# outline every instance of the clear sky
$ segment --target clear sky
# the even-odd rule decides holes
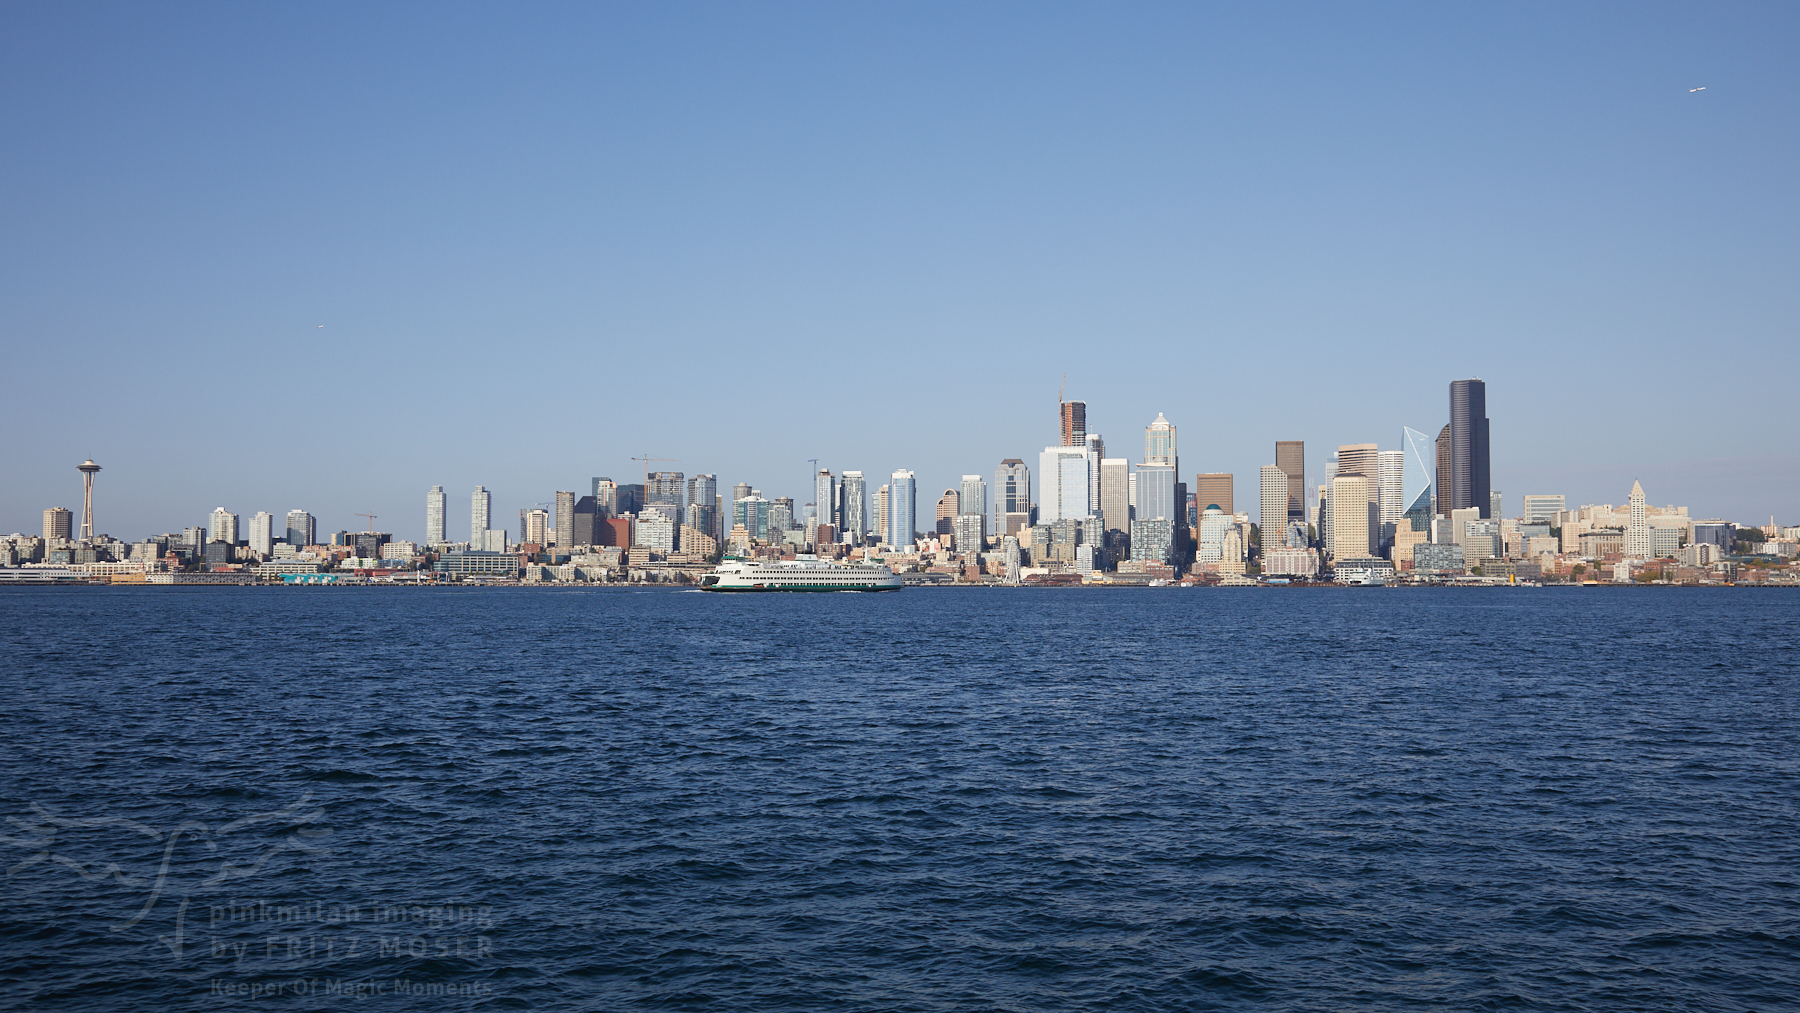
[[[453,534],[466,533],[469,490],[493,489],[497,524],[598,474],[633,481],[645,453],[806,502],[809,467],[918,472],[921,512],[960,476],[1053,444],[1061,376],[1115,456],[1141,457],[1143,429],[1160,411],[1179,427],[1182,472],[1234,471],[1239,509],[1255,510],[1257,472],[1279,439],[1305,439],[1311,482],[1337,444],[1372,441],[1397,450],[1403,424],[1434,434],[1446,420],[1450,379],[1487,379],[1495,485],[1514,514],[1525,492],[1620,504],[1637,477],[1651,500],[1741,520],[1800,522],[1799,296],[1800,8],[1792,4],[1444,5],[697,5],[15,4],[0,7],[0,323],[8,383],[0,400],[0,532],[37,532],[45,506],[79,507],[79,461],[96,459],[99,528],[126,539],[203,523],[208,511],[312,510],[322,531],[361,527],[360,510],[400,537],[422,538],[426,488],[447,488]]]

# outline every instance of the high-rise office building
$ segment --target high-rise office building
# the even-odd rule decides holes
[[[1168,422],[1163,414],[1159,413],[1157,417],[1145,430],[1145,446],[1143,463],[1149,465],[1167,465],[1178,469],[1177,436],[1176,427]]]
[[[1101,484],[1100,514],[1103,519],[1105,530],[1128,532],[1131,517],[1129,496],[1131,491],[1130,464],[1128,458],[1104,458],[1100,463],[1102,474]]]
[[[982,513],[960,513],[954,519],[954,547],[958,553],[980,552],[984,546],[986,513]]]
[[[487,544],[486,532],[491,529],[491,493],[483,487],[477,486],[472,495],[471,504],[471,529],[470,542],[471,548]]]
[[[1038,505],[1037,524],[1046,525],[1065,518],[1083,520],[1089,513],[1088,457],[1085,446],[1071,447],[1047,447],[1040,455],[1041,499]]]
[[[723,541],[717,505],[717,477],[713,474],[697,474],[688,480],[687,491],[687,507],[688,525],[718,541]]]
[[[286,541],[292,546],[299,548],[314,544],[316,532],[316,519],[303,509],[289,510],[286,516]]]
[[[1260,534],[1262,547],[1266,551],[1281,547],[1287,523],[1288,475],[1278,465],[1264,465],[1260,470]]]
[[[755,494],[755,490],[750,490],[750,494],[733,500],[733,526],[743,526],[751,538],[763,541],[769,540],[769,517],[772,504],[761,496]]]
[[[985,515],[988,511],[986,480],[980,475],[966,475],[961,476],[959,494],[960,514],[981,514]]]
[[[603,544],[604,535],[601,530],[605,517],[600,511],[599,503],[596,497],[590,495],[582,497],[575,502],[572,512],[572,526],[570,548]]]
[[[889,510],[888,537],[889,544],[904,547],[911,547],[917,532],[917,485],[914,471],[900,469],[892,473],[889,485],[888,506]]]
[[[679,519],[685,506],[685,476],[681,471],[672,472],[649,472],[645,486],[643,505],[658,505],[673,508],[671,519]]]
[[[1364,541],[1371,546],[1378,545],[1380,528],[1379,507],[1380,489],[1379,484],[1379,453],[1377,443],[1353,444],[1338,447],[1334,477],[1359,477],[1365,479],[1364,488],[1368,498],[1364,511],[1366,527],[1370,528]],[[1342,528],[1337,515],[1349,509],[1349,505],[1337,499],[1334,491],[1332,506],[1334,511],[1333,536]]]
[[[841,529],[840,517],[841,487],[840,479],[832,474],[828,469],[820,469],[814,477],[815,524],[831,525],[835,529]]]
[[[1032,506],[1031,476],[1029,467],[1020,459],[1004,459],[995,472],[994,485],[994,517],[993,530],[996,537],[1017,535],[1019,528],[1030,527]]]
[[[1435,442],[1435,463],[1433,492],[1434,500],[1434,516],[1448,516],[1451,510],[1451,450],[1450,427],[1447,423],[1441,430]]]
[[[566,553],[574,544],[574,521],[576,497],[574,491],[556,491],[554,499],[554,522],[555,544]]]
[[[551,532],[551,520],[549,510],[539,507],[520,509],[521,532],[520,541],[527,544],[535,544],[541,548],[549,544]]]
[[[1552,495],[1527,495],[1523,497],[1523,520],[1528,523],[1539,522],[1555,522],[1557,515],[1567,509],[1565,496],[1558,494]]]
[[[842,543],[859,546],[865,544],[870,525],[870,502],[864,474],[860,471],[846,471],[841,474],[839,489],[841,502],[840,513],[839,539]]]
[[[1135,510],[1135,520],[1165,519],[1186,527],[1185,503],[1177,503],[1175,465],[1145,464],[1139,466],[1136,471],[1137,500]]]
[[[54,507],[43,510],[43,536],[46,541],[57,540],[71,540],[73,525],[73,513],[66,508]]]
[[[1374,443],[1342,445],[1338,448],[1336,474],[1340,476],[1356,476],[1366,478],[1372,486],[1378,478],[1378,445]]]
[[[249,548],[266,558],[272,554],[274,538],[274,517],[269,511],[259,511],[252,516],[249,529]]]
[[[1368,506],[1370,480],[1362,475],[1340,475],[1333,479],[1330,487],[1332,552],[1335,559],[1368,558],[1372,553],[1370,538]]]
[[[961,513],[959,492],[954,489],[946,489],[936,503],[934,532],[939,535],[954,535],[954,517]]]
[[[1088,512],[1097,514],[1100,509],[1101,484],[1100,463],[1106,456],[1106,441],[1100,438],[1100,433],[1088,433],[1087,438],[1088,480]]]
[[[980,551],[985,543],[988,508],[986,483],[983,477],[978,475],[962,475],[959,493],[959,512],[956,531],[956,547],[959,552]]]
[[[1405,502],[1404,478],[1406,455],[1404,451],[1378,451],[1377,472],[1379,519],[1383,525],[1397,524],[1409,505]]]
[[[1435,513],[1433,500],[1435,453],[1431,439],[1425,433],[1403,426],[1402,441],[1405,458],[1403,468],[1403,500],[1407,503],[1401,514],[1411,521],[1412,531],[1430,531],[1430,522]]]
[[[1648,522],[1646,497],[1640,482],[1635,480],[1628,499],[1628,521],[1624,535],[1623,555],[1629,559],[1646,559],[1652,557],[1652,532]]]
[[[1061,447],[1085,447],[1086,439],[1085,401],[1063,401],[1059,406],[1061,437]]]
[[[427,495],[425,528],[427,546],[447,543],[447,497],[442,485],[434,485]]]
[[[1165,517],[1132,520],[1130,532],[1130,558],[1135,561],[1160,564],[1173,562],[1174,550],[1174,521]]]
[[[209,520],[209,540],[223,542],[229,545],[235,545],[238,539],[239,517],[220,506],[211,513]]]
[[[619,484],[615,492],[618,512],[622,515],[627,514],[636,515],[642,511],[646,505],[646,486],[642,483]]]
[[[594,477],[592,481],[591,494],[595,499],[597,508],[602,518],[611,518],[619,515],[617,495],[617,483],[606,477]]]
[[[1304,441],[1277,441],[1275,445],[1276,464],[1288,478],[1288,492],[1287,519],[1306,523],[1308,518],[1308,493],[1305,480],[1304,459]]]
[[[1484,520],[1490,517],[1489,421],[1486,413],[1484,380],[1476,379],[1453,381],[1450,385],[1450,420],[1449,424],[1451,509],[1475,507],[1481,510]]]
[[[1195,504],[1201,514],[1209,505],[1217,505],[1225,515],[1234,515],[1234,476],[1229,473],[1204,473],[1196,475],[1195,494]]]
[[[877,488],[874,502],[875,534],[879,544],[888,544],[889,524],[891,517],[889,506],[890,494],[890,487],[886,483]]]

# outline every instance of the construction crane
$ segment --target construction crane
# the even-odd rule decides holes
[[[378,516],[371,513],[356,513],[353,515],[368,518],[368,533],[373,534],[373,521]]]
[[[679,459],[672,459],[658,458],[649,456],[646,451],[646,455],[642,457],[633,457],[632,460],[643,462],[644,466],[644,483],[647,497],[648,494],[648,467],[650,462],[654,461],[672,463],[679,463]]]

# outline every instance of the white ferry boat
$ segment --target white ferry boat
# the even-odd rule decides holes
[[[837,591],[878,591],[899,590],[903,585],[902,579],[884,564],[843,565],[810,557],[793,560],[767,561],[749,560],[727,557],[713,572],[704,576],[701,582],[701,590],[721,592],[800,591],[822,592]]]

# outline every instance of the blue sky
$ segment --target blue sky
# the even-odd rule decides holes
[[[0,10],[0,321],[10,382],[0,405],[0,531],[36,531],[44,506],[79,506],[79,461],[97,459],[99,527],[128,539],[202,522],[209,510],[312,510],[324,530],[359,527],[363,510],[401,537],[422,536],[424,490],[444,484],[458,531],[470,488],[487,485],[499,519],[602,474],[629,481],[644,453],[805,501],[808,459],[876,475],[911,467],[925,496],[1054,442],[1060,378],[1116,455],[1140,457],[1143,429],[1160,411],[1179,427],[1183,472],[1234,471],[1243,510],[1277,439],[1306,439],[1315,481],[1331,448],[1442,426],[1452,378],[1488,380],[1494,480],[1514,514],[1522,493],[1563,492],[1577,502],[1622,502],[1636,477],[1654,501],[1737,519],[1800,522],[1800,412],[1795,403],[1800,10],[1790,5],[1225,6],[869,5],[14,5]]]

